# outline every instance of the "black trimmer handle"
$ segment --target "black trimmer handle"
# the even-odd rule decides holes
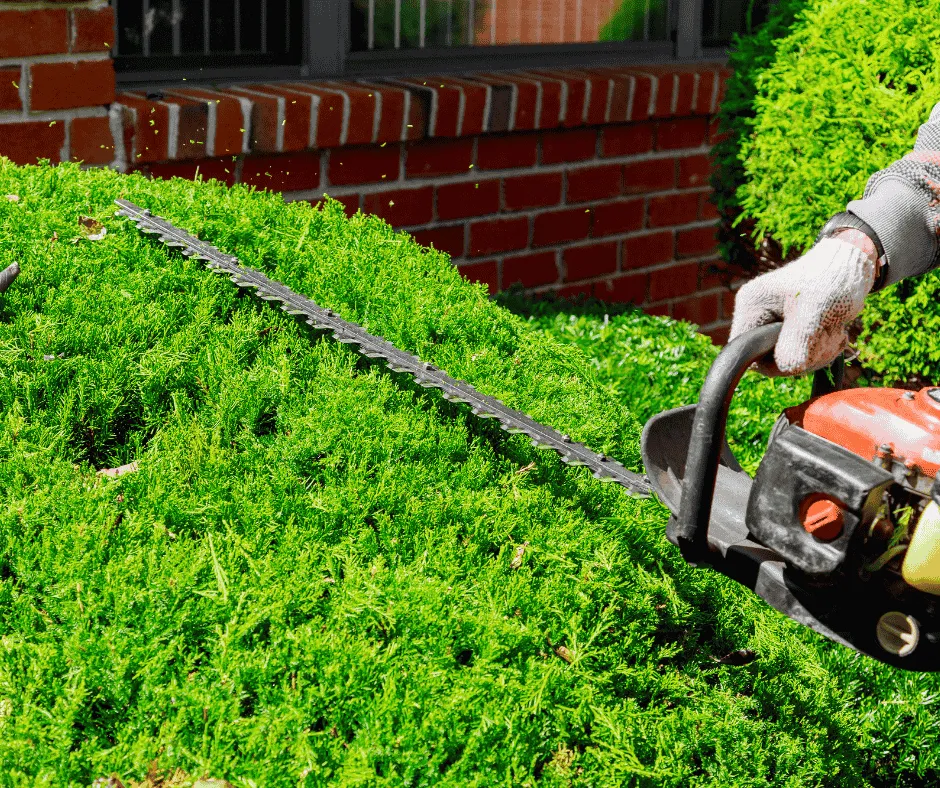
[[[680,508],[674,533],[684,558],[689,563],[708,563],[709,549],[707,537],[721,450],[725,442],[725,431],[729,406],[739,381],[750,366],[774,349],[783,324],[776,322],[752,330],[736,338],[725,346],[711,366],[701,390],[693,421],[682,486]],[[815,372],[812,393],[813,397],[837,390],[841,387],[844,364],[841,353],[829,367]]]

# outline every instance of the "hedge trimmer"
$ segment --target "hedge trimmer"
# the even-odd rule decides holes
[[[692,565],[707,565],[752,589],[773,607],[830,639],[892,665],[922,672],[940,670],[940,387],[928,387],[915,392],[893,389],[841,389],[842,357],[827,370],[816,371],[810,400],[784,411],[774,425],[765,454],[753,479],[740,467],[726,441],[725,428],[730,401],[740,379],[751,364],[773,350],[782,324],[763,325],[728,344],[711,365],[697,403],[652,416],[642,432],[642,455],[649,477],[643,476],[487,395],[327,309],[132,203],[118,199],[118,215],[132,219],[140,228],[228,277],[239,287],[254,288],[262,299],[280,302],[280,308],[398,372],[407,372],[423,387],[440,389],[446,399],[468,404],[476,417],[495,419],[506,432],[525,434],[537,447],[554,449],[567,464],[587,466],[598,479],[619,482],[632,496],[647,497],[654,491],[671,511],[666,534]]]

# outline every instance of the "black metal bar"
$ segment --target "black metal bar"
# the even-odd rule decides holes
[[[142,50],[143,57],[150,56],[150,33],[151,31],[148,18],[150,10],[149,5],[149,0],[142,0]]]
[[[261,0],[261,6],[260,8],[261,18],[260,22],[261,26],[261,53],[263,54],[267,52],[267,26],[268,4],[268,0]]]
[[[179,56],[181,53],[181,15],[180,0],[172,0],[171,6],[172,44],[172,51],[174,56]]]
[[[679,0],[677,19],[676,57],[680,59],[691,59],[700,57],[702,48],[702,24],[703,0]]]
[[[241,54],[241,12],[240,0],[234,0],[234,24],[235,54]]]
[[[598,480],[618,482],[637,497],[649,497],[652,488],[645,477],[631,471],[611,458],[594,452],[584,445],[521,412],[508,407],[498,399],[480,392],[467,382],[450,377],[446,372],[397,347],[383,338],[369,333],[361,326],[345,319],[256,270],[244,266],[234,257],[176,227],[160,217],[125,200],[115,200],[120,209],[116,214],[131,219],[142,232],[158,235],[160,240],[169,246],[180,248],[184,255],[202,259],[210,270],[229,276],[236,285],[255,289],[258,296],[266,301],[279,301],[282,310],[302,318],[315,329],[329,331],[340,342],[351,346],[365,357],[383,360],[391,371],[409,373],[421,387],[441,389],[446,400],[468,404],[476,417],[496,420],[501,428],[512,434],[525,434],[537,448],[548,448],[557,452],[565,464],[586,466]]]

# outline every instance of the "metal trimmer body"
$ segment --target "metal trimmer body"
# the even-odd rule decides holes
[[[774,428],[765,454],[753,479],[738,464],[724,436],[729,407],[737,383],[751,364],[773,350],[782,325],[776,323],[752,331],[727,344],[711,367],[696,404],[669,410],[650,419],[642,434],[642,455],[652,487],[671,512],[666,534],[690,564],[708,566],[748,587],[779,611],[834,641],[889,664],[916,671],[940,671],[940,583],[930,585],[940,561],[940,528],[934,522],[940,495],[932,453],[940,442],[940,419],[940,388],[915,393],[896,390],[853,390],[854,406],[841,391],[842,358],[831,369],[833,384],[825,369],[816,372],[811,400],[782,414]],[[916,395],[924,402],[909,416],[904,409]],[[877,397],[900,400],[879,408]],[[865,457],[870,442],[877,448]]]

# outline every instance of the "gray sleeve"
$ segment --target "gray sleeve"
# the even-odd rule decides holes
[[[884,169],[872,175],[868,181],[862,199],[850,202],[846,209],[867,222],[877,234],[884,248],[888,266],[886,284],[893,284],[905,278],[923,273],[938,265],[938,233],[940,229],[940,102],[934,108],[927,123],[920,127],[913,151]]]

